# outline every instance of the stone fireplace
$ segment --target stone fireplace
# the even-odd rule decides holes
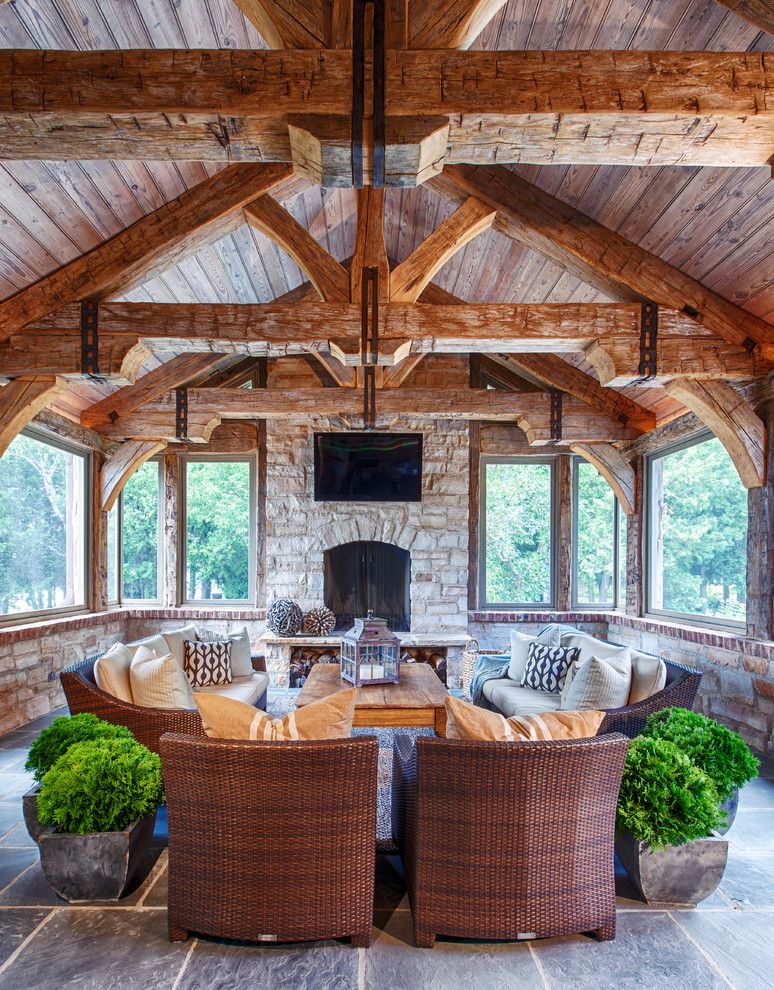
[[[369,612],[386,620],[391,631],[410,631],[410,609],[411,555],[407,549],[379,541],[353,541],[324,551],[324,601],[337,617],[336,630],[350,629],[355,618],[367,616]]]

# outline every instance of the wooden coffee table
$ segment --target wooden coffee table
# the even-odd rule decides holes
[[[355,704],[354,727],[401,727],[412,728],[427,727],[434,728],[437,736],[446,736],[446,715],[444,703],[447,690],[428,663],[400,663],[400,684],[369,685],[359,688]],[[318,663],[313,666],[297,699],[298,708],[353,686],[341,678],[339,664]]]

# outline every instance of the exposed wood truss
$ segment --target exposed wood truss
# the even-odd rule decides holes
[[[121,445],[104,463],[101,473],[101,506],[103,511],[107,512],[111,510],[127,482],[140,466],[167,446],[166,442],[151,440],[147,441],[129,440]]]
[[[770,34],[774,34],[774,2],[770,0],[716,0],[723,6],[737,14],[758,28]]]
[[[446,162],[484,164],[515,162],[650,165],[766,165],[774,152],[771,129],[773,56],[766,52],[428,51],[389,50],[386,57],[386,111],[388,120],[444,117],[450,121]],[[104,52],[24,51],[0,52],[0,146],[4,157],[282,161],[291,161],[288,115],[310,115],[346,119],[351,111],[351,54],[347,50],[285,51],[134,51]]]
[[[533,392],[521,394],[481,389],[404,389],[379,389],[376,402],[380,416],[419,415],[436,418],[497,420],[516,423],[525,431],[531,444],[544,444],[550,441],[550,396],[545,393]],[[354,389],[326,389],[311,388],[291,390],[258,390],[188,389],[189,436],[204,443],[221,420],[329,416],[357,417],[362,414],[362,395]],[[148,405],[140,412],[99,428],[99,432],[111,437],[160,438],[175,441],[174,396],[168,396],[161,402]],[[620,440],[633,439],[640,431],[593,412],[585,403],[569,398],[563,412],[563,436],[567,441],[597,439]]]
[[[126,288],[172,265],[196,248],[240,225],[243,221],[242,207],[252,199],[278,186],[292,174],[286,165],[238,165],[224,170],[134,223],[125,230],[0,304],[0,341],[30,322],[74,301],[105,296]]]
[[[504,168],[488,168],[485,173],[469,166],[447,168],[431,183],[459,203],[474,194],[498,210],[495,229],[543,255],[587,282],[616,297],[646,299],[695,315],[697,331],[702,326],[728,342],[741,347],[759,344],[771,355],[774,351],[774,327],[730,302],[644,249]]]
[[[60,378],[49,376],[34,376],[19,378],[0,389],[0,458],[13,440],[31,420],[54,399],[68,388],[68,383]]]
[[[504,5],[507,0],[442,0],[434,3],[413,1],[409,6],[409,42],[411,47],[419,49],[435,49],[450,48],[467,49]]]
[[[0,374],[12,378],[42,374],[55,375],[78,379],[82,378],[82,358],[80,337],[72,328],[68,334],[36,334],[25,331],[4,340],[0,339]],[[142,366],[151,355],[150,349],[136,334],[120,335],[100,334],[98,351],[100,375],[121,385],[134,382]]]
[[[618,449],[607,443],[571,443],[570,448],[577,454],[593,465],[610,486],[620,503],[622,510],[628,515],[633,515],[636,511],[636,482],[634,469]]]
[[[235,0],[238,6],[257,29],[269,46],[274,49],[323,48],[328,44],[330,33],[330,0],[321,0],[311,3],[298,0]]]
[[[750,403],[730,385],[724,382],[707,382],[679,379],[667,385],[667,391],[691,410],[715,435],[723,444],[732,460],[745,487],[749,489],[760,487],[766,483],[765,453],[766,449],[766,427]]]

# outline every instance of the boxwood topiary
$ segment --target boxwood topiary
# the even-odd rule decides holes
[[[710,777],[716,788],[721,801],[729,798],[734,790],[758,774],[759,762],[739,735],[712,719],[688,709],[673,707],[652,713],[647,720],[643,735],[667,740],[673,743]]]
[[[666,740],[640,736],[630,743],[624,768],[619,796],[616,826],[619,831],[628,831],[635,839],[644,841],[655,850],[670,845],[681,845],[689,841],[707,836],[724,821],[718,806],[718,794],[710,778],[701,770],[674,744]]]
[[[118,738],[136,741],[128,728],[111,724],[90,713],[80,713],[70,717],[60,717],[53,721],[50,726],[43,730],[31,746],[25,766],[26,771],[32,772],[37,782],[40,783],[44,775],[69,748],[74,743],[98,739]]]
[[[153,811],[164,799],[160,757],[132,739],[114,738],[85,741],[73,744],[43,777],[38,803],[38,818],[42,824],[55,826],[61,831],[80,834],[123,830],[133,821]]]

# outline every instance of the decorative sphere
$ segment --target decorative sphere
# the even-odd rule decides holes
[[[303,612],[297,603],[289,599],[277,599],[271,603],[267,610],[266,623],[269,630],[277,636],[294,636],[301,630],[303,621]]]
[[[318,606],[305,613],[303,623],[303,632],[313,636],[328,636],[334,630],[335,624],[335,616],[333,612],[325,606]]]

